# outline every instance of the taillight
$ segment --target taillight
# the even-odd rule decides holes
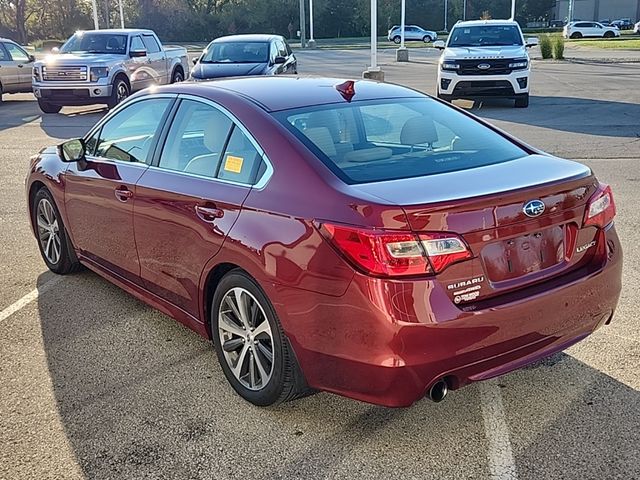
[[[471,253],[462,239],[453,234],[435,233],[415,234],[411,232],[404,232],[361,228],[341,225],[325,224],[320,225],[320,231],[356,268],[370,274],[382,276],[416,276],[441,272],[451,264],[471,257]]]
[[[614,218],[616,213],[616,209],[611,189],[609,185],[604,184],[600,184],[600,186],[594,195],[592,196],[587,205],[583,225],[586,226],[596,226],[602,228],[608,225]]]

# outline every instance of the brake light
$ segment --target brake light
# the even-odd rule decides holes
[[[462,240],[454,234],[428,233],[418,235],[414,233],[360,228],[342,225],[322,224],[319,231],[357,268],[365,273],[382,276],[413,276],[437,273],[441,272],[451,264],[471,257],[471,253]]]
[[[616,209],[611,189],[609,185],[601,184],[596,192],[588,202],[583,224],[585,226],[595,226],[603,228],[609,224],[614,218],[616,214]]]

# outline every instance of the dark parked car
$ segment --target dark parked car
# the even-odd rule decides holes
[[[615,26],[621,30],[630,30],[634,28],[634,24],[631,20],[630,18],[622,18],[624,19],[614,20],[610,25]]]
[[[202,80],[229,77],[261,75],[297,74],[297,61],[289,45],[283,37],[275,35],[235,35],[216,39],[209,44],[198,59],[194,61],[194,67],[191,74],[192,80]]]
[[[418,92],[386,83],[269,76],[165,86],[137,94],[105,117],[81,139],[43,150],[31,160],[26,186],[33,230],[46,265],[57,274],[69,274],[82,264],[213,341],[223,371],[233,388],[247,400],[261,406],[276,403],[319,389],[386,406],[407,406],[425,396],[442,401],[448,390],[502,374],[569,347],[611,321],[621,289],[622,251],[614,224],[615,208],[610,187],[598,181],[588,167],[537,151],[466,112]]]

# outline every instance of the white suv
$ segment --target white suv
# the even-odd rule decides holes
[[[597,37],[610,38],[619,37],[621,33],[616,26],[605,26],[598,22],[586,22],[580,21],[578,22],[571,22],[564,27],[563,34],[565,38],[577,39],[585,37]]]
[[[449,35],[446,45],[443,41],[434,42],[434,47],[444,50],[439,61],[437,92],[439,98],[448,101],[458,98],[497,97],[515,99],[515,106],[521,108],[529,107],[529,93],[530,61],[527,48],[538,44],[537,38],[529,38],[526,43],[518,23],[508,20],[481,20],[456,23]]]

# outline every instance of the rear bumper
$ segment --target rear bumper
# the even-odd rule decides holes
[[[514,297],[490,308],[462,311],[455,306],[438,283],[430,280],[394,281],[372,278],[357,274],[344,296],[339,299],[282,288],[277,297],[287,299],[286,305],[275,305],[310,386],[367,402],[392,407],[408,406],[424,396],[434,382],[445,376],[451,389],[455,389],[474,381],[495,377],[562,350],[584,338],[611,319],[617,304],[621,288],[622,253],[616,231],[612,226],[606,233],[607,250],[597,264],[582,272],[575,272],[532,289],[531,295]]]

